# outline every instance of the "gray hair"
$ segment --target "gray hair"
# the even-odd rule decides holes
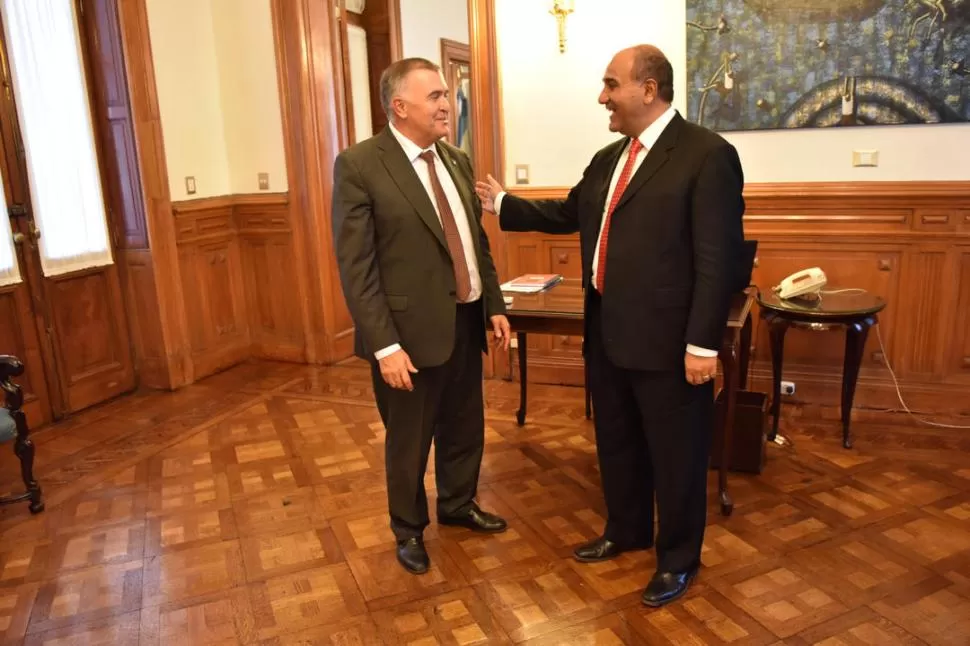
[[[389,119],[393,117],[392,99],[399,91],[407,75],[413,70],[424,69],[439,72],[441,67],[427,59],[414,57],[402,59],[393,63],[385,69],[380,78],[380,97],[383,108]]]

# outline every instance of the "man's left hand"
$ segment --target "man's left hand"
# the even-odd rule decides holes
[[[502,315],[495,315],[489,318],[492,325],[496,347],[500,347],[504,350],[508,350],[510,346],[511,331],[509,322],[506,316]]]
[[[693,385],[701,385],[715,378],[717,369],[717,357],[704,357],[685,352],[685,369],[687,381]]]

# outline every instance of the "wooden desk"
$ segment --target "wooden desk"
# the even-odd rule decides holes
[[[527,337],[528,333],[584,336],[584,297],[580,281],[575,279],[567,279],[538,294],[505,293],[513,298],[512,304],[507,307],[510,324],[517,337],[520,380],[520,404],[517,414],[518,425],[524,425],[527,407]],[[731,515],[734,503],[727,490],[727,474],[732,449],[734,413],[739,384],[746,384],[751,340],[751,311],[755,298],[755,288],[749,288],[733,297],[728,320],[719,354],[722,370],[723,387],[726,394],[726,405],[722,407],[721,427],[724,431],[722,454],[719,465],[719,494],[722,515]],[[593,417],[587,377],[584,388],[587,420]]]

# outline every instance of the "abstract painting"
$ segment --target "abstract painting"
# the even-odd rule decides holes
[[[970,121],[970,0],[687,0],[687,67],[688,119],[720,131],[817,127],[959,122]]]

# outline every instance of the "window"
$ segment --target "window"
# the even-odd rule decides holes
[[[25,151],[33,218],[42,234],[39,245],[43,272],[49,276],[112,263],[90,108],[85,80],[74,0],[2,0],[3,18],[12,79]]]
[[[20,282],[19,268],[12,242],[12,233],[8,216],[4,186],[0,179],[0,287],[15,283]]]

